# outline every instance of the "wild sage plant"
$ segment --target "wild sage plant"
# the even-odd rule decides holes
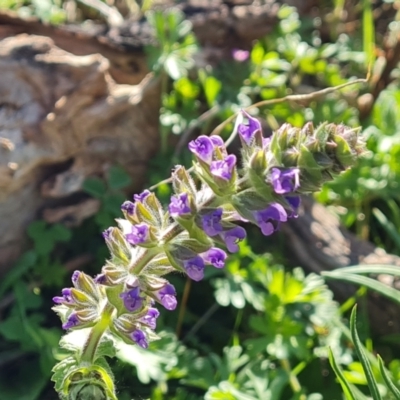
[[[177,272],[185,274],[195,282],[203,279],[205,267],[223,268],[227,255],[224,249],[231,253],[238,251],[238,243],[247,236],[242,223],[250,222],[259,226],[263,234],[268,236],[279,229],[280,224],[297,217],[301,194],[311,193],[320,189],[322,184],[353,165],[365,148],[358,129],[352,129],[343,125],[323,124],[315,128],[310,122],[301,129],[285,124],[268,138],[263,137],[260,122],[243,111],[236,125],[242,145],[241,164],[234,154],[229,154],[223,141],[219,136],[201,136],[189,143],[189,149],[195,156],[194,171],[201,184],[199,188],[184,166],[176,166],[172,174],[173,193],[167,210],[164,210],[154,193],[147,191],[134,196],[134,202],[126,201],[121,207],[124,218],[117,220],[118,227],[110,227],[102,234],[110,251],[110,259],[106,261],[100,274],[93,278],[77,270],[72,275],[73,288],[64,288],[60,296],[54,297],[55,309],[62,321],[64,329],[72,332],[84,329],[85,340],[81,346],[62,340],[60,344],[72,353],[53,368],[55,387],[62,399],[116,399],[113,377],[104,356],[114,356],[114,349],[118,340],[147,349],[150,342],[158,338],[155,332],[159,305],[173,311],[177,305],[176,290],[165,277],[168,273]]]

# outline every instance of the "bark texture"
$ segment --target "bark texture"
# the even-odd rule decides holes
[[[76,56],[57,47],[51,38],[23,34],[1,40],[0,48],[0,68],[2,72],[0,79],[0,219],[2,223],[2,233],[0,237],[0,273],[4,273],[22,249],[27,224],[39,216],[51,222],[62,222],[68,225],[77,225],[85,218],[95,213],[99,207],[97,200],[87,199],[82,192],[82,184],[86,177],[93,176],[103,177],[111,164],[120,163],[131,175],[138,189],[143,181],[147,161],[156,152],[158,144],[158,118],[160,93],[157,81],[150,76],[137,85],[116,84],[109,74],[109,61],[100,54]]]

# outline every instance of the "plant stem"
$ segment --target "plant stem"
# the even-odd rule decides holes
[[[81,360],[90,364],[93,364],[95,360],[96,351],[101,339],[101,338],[109,326],[112,315],[115,309],[111,304],[107,302],[102,313],[102,317],[92,329],[88,337],[83,349]]]
[[[305,394],[299,394],[301,393],[302,389],[299,381],[298,380],[296,375],[292,372],[290,364],[288,359],[287,358],[280,360],[282,368],[288,373],[289,377],[289,383],[291,387],[293,392],[301,395],[297,398],[299,398],[299,400],[306,400],[306,398]]]
[[[181,332],[184,315],[186,310],[187,301],[189,296],[191,285],[191,281],[188,277],[185,284],[185,285],[180,307],[178,318],[178,320],[176,330],[176,335],[179,339]]]

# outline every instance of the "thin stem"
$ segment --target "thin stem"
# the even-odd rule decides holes
[[[154,248],[145,249],[142,252],[135,260],[132,266],[130,266],[129,271],[134,273],[137,275],[141,274],[140,273],[152,259],[162,251],[161,249],[157,247],[152,247]]]
[[[289,377],[289,383],[293,392],[301,395],[297,398],[299,398],[299,400],[306,400],[306,395],[304,394],[300,394],[302,390],[300,383],[298,380],[296,375],[292,372],[290,364],[288,359],[284,359],[280,360],[282,368],[288,373]]]
[[[101,319],[97,323],[92,329],[84,346],[81,358],[81,362],[82,361],[92,364],[95,360],[96,351],[102,337],[106,330],[108,329],[112,315],[115,309],[111,304],[107,302],[102,313]]]
[[[178,320],[176,330],[176,335],[179,339],[181,332],[183,321],[184,316],[189,295],[191,287],[191,281],[188,277],[185,284],[185,285],[180,307],[178,318]]]

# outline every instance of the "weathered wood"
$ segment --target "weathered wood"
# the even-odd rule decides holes
[[[119,163],[130,173],[138,190],[144,181],[146,163],[158,148],[158,116],[160,104],[160,92],[157,80],[150,75],[137,85],[117,85],[109,73],[109,61],[99,54],[76,56],[57,47],[49,37],[20,35],[4,39],[0,43],[0,99],[0,216],[2,231],[0,238],[0,274],[5,272],[22,249],[27,223],[40,216],[51,222],[63,222],[69,225],[79,224],[83,218],[94,214],[99,209],[96,200],[88,200],[82,191],[82,182],[89,176],[105,176],[110,165]]]

